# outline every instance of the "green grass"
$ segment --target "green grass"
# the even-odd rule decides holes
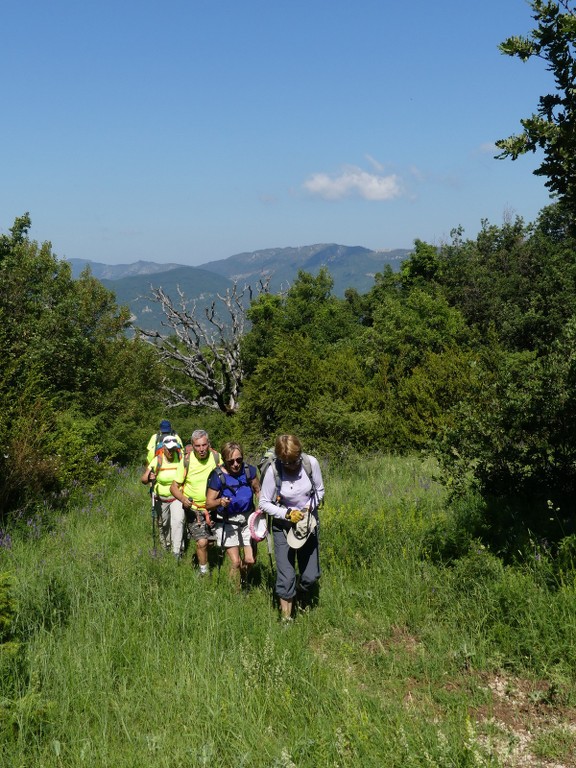
[[[327,496],[321,523],[322,579],[319,606],[287,628],[280,625],[269,588],[271,575],[265,543],[260,544],[255,584],[248,594],[237,595],[215,563],[210,579],[200,579],[188,556],[179,566],[170,556],[153,557],[149,500],[135,473],[121,473],[99,497],[87,497],[46,531],[16,536],[0,556],[0,570],[10,575],[17,610],[1,649],[0,766],[66,766],[225,766],[285,767],[330,766],[507,766],[506,745],[515,739],[493,723],[498,701],[489,683],[496,678],[538,684],[533,693],[534,755],[557,760],[573,751],[574,733],[569,727],[576,698],[576,600],[573,586],[551,590],[531,571],[507,568],[480,547],[448,570],[423,557],[427,532],[446,518],[444,492],[433,480],[434,466],[414,458],[381,457],[363,461],[351,457],[345,462],[324,462]],[[554,728],[536,730],[537,714],[543,709],[556,716]]]

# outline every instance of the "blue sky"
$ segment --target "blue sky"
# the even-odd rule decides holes
[[[467,237],[475,237],[484,218],[497,225],[512,213],[531,221],[550,200],[542,179],[531,174],[539,160],[531,154],[515,162],[494,160],[494,141],[520,131],[520,119],[536,111],[538,96],[553,89],[552,79],[542,63],[523,63],[500,54],[497,45],[509,35],[528,33],[533,24],[526,0],[384,2],[380,0],[266,0],[98,0],[73,1],[4,0],[1,17],[3,30],[0,58],[3,116],[0,125],[0,231],[7,232],[16,216],[31,212],[33,240],[51,240],[56,255],[114,264],[145,260],[196,265],[246,251],[332,242],[378,249],[409,248],[416,237],[436,244],[448,239],[452,228],[463,225]]]

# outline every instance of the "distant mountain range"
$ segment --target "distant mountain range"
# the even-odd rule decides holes
[[[160,328],[160,316],[157,305],[149,298],[151,285],[162,289],[176,299],[178,286],[187,298],[208,302],[219,292],[223,292],[235,282],[242,285],[248,283],[255,287],[260,279],[269,280],[269,289],[274,292],[288,289],[296,278],[299,270],[315,274],[325,265],[334,280],[334,295],[343,296],[346,288],[353,288],[364,294],[374,285],[374,275],[388,265],[396,271],[412,251],[405,249],[373,251],[363,247],[332,244],[318,244],[309,246],[268,249],[237,254],[225,259],[210,262],[194,267],[174,263],[164,264],[142,261],[120,265],[111,265],[80,259],[68,259],[75,279],[86,268],[108,288],[115,292],[118,304],[130,306],[134,325],[145,328]]]

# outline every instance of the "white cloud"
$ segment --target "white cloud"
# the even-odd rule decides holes
[[[494,155],[499,151],[498,148],[494,142],[485,142],[479,146],[477,151],[481,154],[490,154]]]
[[[401,196],[403,192],[400,178],[395,174],[385,175],[366,172],[357,166],[350,166],[343,169],[341,173],[332,175],[325,173],[315,173],[304,182],[303,186],[310,194],[318,196],[328,200],[338,200],[346,197],[357,196],[366,200],[376,201],[391,200]]]

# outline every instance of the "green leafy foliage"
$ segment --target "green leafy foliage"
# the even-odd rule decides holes
[[[576,295],[576,263],[573,257],[574,241],[566,234],[566,219],[558,205],[543,210],[535,227],[528,227],[518,218],[499,227],[484,221],[480,232],[475,240],[463,241],[459,230],[455,231],[452,243],[442,247],[440,254],[442,265],[442,289],[449,303],[460,310],[468,325],[483,337],[491,334],[507,348],[515,350],[546,350],[562,330],[564,324],[571,315]],[[475,346],[483,345],[481,337]]]
[[[0,644],[10,640],[12,636],[12,627],[16,613],[17,605],[13,592],[13,579],[7,572],[0,572]]]
[[[143,343],[125,338],[124,331],[128,318],[126,310],[117,307],[113,295],[86,271],[79,280],[72,280],[69,265],[56,259],[49,243],[39,244],[27,238],[31,220],[27,214],[17,219],[9,234],[0,237],[0,279],[4,288],[0,297],[0,352],[3,362],[0,378],[0,394],[4,403],[0,415],[0,426],[3,436],[3,450],[0,454],[0,506],[5,514],[29,503],[50,499],[54,502],[75,485],[91,484],[102,476],[102,462],[132,458],[140,440],[148,439],[138,433],[143,411],[152,403],[161,380],[159,368]]]
[[[255,438],[258,434],[269,441],[277,431],[294,431],[323,449],[340,444],[406,450],[427,442],[447,416],[447,401],[459,396],[465,384],[469,361],[458,349],[467,339],[467,328],[459,310],[450,306],[440,292],[425,291],[423,280],[416,280],[417,267],[409,287],[402,289],[390,270],[378,277],[373,290],[366,297],[350,291],[344,300],[331,296],[331,281],[323,270],[315,277],[303,273],[284,297],[259,296],[248,311],[254,327],[246,336],[243,347],[248,375],[244,385],[239,416],[244,431]],[[416,262],[424,252],[438,261],[437,251],[420,242],[413,257]]]
[[[496,157],[516,159],[527,152],[543,151],[544,159],[534,173],[546,177],[546,185],[553,195],[557,196],[571,215],[572,229],[575,223],[574,214],[576,207],[576,90],[573,85],[576,80],[576,6],[572,0],[562,0],[555,2],[548,0],[531,0],[530,5],[536,25],[528,37],[512,36],[501,44],[500,49],[505,55],[518,57],[524,62],[534,57],[544,60],[554,79],[554,91],[539,98],[538,113],[521,120],[523,132],[495,143],[503,151]]]

